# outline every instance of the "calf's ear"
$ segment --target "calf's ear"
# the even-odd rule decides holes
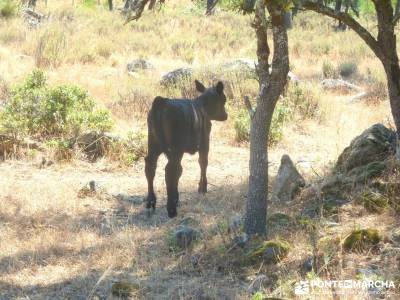
[[[219,81],[216,86],[216,90],[218,94],[222,94],[223,92],[224,86],[222,82],[220,81]]]
[[[197,80],[195,80],[196,90],[202,93],[205,92],[206,89],[204,85]]]

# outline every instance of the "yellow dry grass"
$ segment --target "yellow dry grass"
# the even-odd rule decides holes
[[[112,282],[125,279],[139,284],[140,288],[133,298],[152,299],[250,299],[246,286],[258,271],[278,276],[278,287],[268,291],[273,296],[292,297],[292,282],[301,279],[298,264],[312,252],[309,235],[303,231],[271,232],[271,236],[278,236],[291,241],[294,250],[284,262],[271,270],[262,265],[239,274],[229,267],[228,254],[220,249],[225,237],[219,234],[209,236],[189,254],[178,255],[168,250],[167,235],[185,216],[195,217],[206,232],[244,211],[248,169],[248,148],[233,146],[233,123],[231,119],[224,124],[214,123],[208,171],[210,192],[204,198],[196,193],[199,174],[196,156],[184,156],[183,175],[180,182],[181,202],[178,219],[168,220],[165,207],[164,168],[166,158],[161,158],[155,181],[158,197],[157,214],[151,219],[146,218],[143,207],[123,202],[112,197],[112,193],[125,193],[143,197],[146,192],[143,161],[127,169],[120,169],[105,160],[92,164],[76,161],[40,169],[31,160],[0,162],[0,299],[71,299],[84,299],[93,293],[102,299],[109,297]],[[250,17],[224,11],[206,18],[188,1],[170,1],[160,11],[146,12],[140,21],[124,25],[118,12],[110,13],[100,6],[90,10],[70,1],[49,1],[48,8],[40,1],[38,10],[50,15],[49,20],[37,29],[29,29],[20,18],[0,21],[0,77],[11,85],[22,79],[35,67],[44,67],[51,83],[70,83],[82,86],[100,103],[112,109],[117,125],[116,131],[123,134],[133,127],[145,127],[145,113],[135,114],[137,106],[116,108],[112,104],[126,98],[149,103],[154,96],[164,93],[157,83],[162,73],[179,67],[211,65],[237,58],[255,58],[255,42]],[[290,33],[291,69],[303,80],[307,80],[319,91],[321,116],[316,119],[287,123],[284,128],[284,138],[270,153],[270,175],[275,175],[282,154],[289,153],[306,178],[314,178],[314,171],[322,175],[353,138],[375,122],[392,123],[388,103],[384,93],[378,94],[379,101],[348,103],[349,95],[319,90],[323,63],[329,60],[335,67],[344,61],[357,61],[360,84],[366,89],[385,81],[382,68],[361,40],[351,31],[336,33],[330,28],[332,22],[312,14],[300,14],[296,20],[296,26]],[[378,216],[357,214],[351,205],[342,209],[340,227],[321,229],[320,234],[344,236],[356,226],[376,227],[385,233],[396,223],[390,212]],[[140,72],[134,77],[126,73],[126,64],[133,58],[149,59],[156,69]],[[354,277],[355,268],[366,263],[370,257],[350,255],[343,259],[353,263],[343,268],[343,276]],[[103,189],[93,197],[78,198],[78,190],[91,179],[97,181]],[[293,208],[272,203],[269,213],[281,211],[293,214]],[[190,259],[194,254],[203,259],[197,268],[192,267]],[[237,91],[232,101],[240,101],[241,94]],[[372,79],[368,85],[368,73]]]

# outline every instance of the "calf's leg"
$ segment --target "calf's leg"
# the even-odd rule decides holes
[[[198,190],[199,193],[204,194],[207,192],[207,179],[206,174],[208,163],[208,149],[202,149],[200,150],[199,151],[199,163],[201,171],[201,173]]]
[[[167,189],[167,207],[168,217],[172,218],[177,216],[177,206],[179,199],[178,185],[180,176],[182,175],[182,171],[181,160],[184,153],[179,153],[177,154],[172,154],[168,156],[168,162],[165,169],[165,177]]]
[[[148,154],[145,158],[145,173],[148,185],[148,193],[146,201],[146,208],[148,209],[153,208],[153,210],[155,209],[156,201],[156,196],[154,190],[153,183],[155,175],[157,165],[157,161],[160,154],[160,153],[156,146],[152,145],[149,144],[149,150]]]

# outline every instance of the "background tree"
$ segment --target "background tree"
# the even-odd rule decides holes
[[[400,144],[399,140],[400,126],[400,69],[396,41],[395,28],[400,18],[399,12],[396,13],[391,0],[371,0],[374,4],[376,16],[378,32],[376,36],[365,27],[360,24],[356,19],[347,12],[337,11],[325,5],[320,4],[318,1],[310,1],[304,0],[302,4],[304,9],[310,10],[330,17],[338,20],[342,22],[357,33],[369,47],[381,62],[385,71],[392,115],[393,117],[397,132],[397,146],[396,157],[400,161]]]
[[[288,40],[286,28],[284,21],[285,7],[289,4],[284,1],[266,1],[266,6],[270,16],[269,21],[272,27],[273,43],[273,54],[271,68],[269,66],[269,61],[271,53],[268,43],[268,34],[264,0],[257,0],[253,26],[255,30],[257,39],[257,48],[259,87],[259,93],[257,101],[257,106],[253,112],[248,100],[247,105],[251,112],[250,149],[250,159],[249,166],[250,170],[249,181],[248,194],[246,206],[245,230],[248,235],[259,234],[266,235],[266,221],[268,190],[268,149],[267,144],[272,118],[276,104],[285,87],[289,68],[288,45]]]

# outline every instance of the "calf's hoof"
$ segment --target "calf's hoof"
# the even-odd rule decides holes
[[[168,209],[168,214],[169,218],[175,218],[177,215],[177,210],[175,209]]]
[[[148,195],[146,199],[146,208],[148,209],[152,208],[154,211],[156,204],[156,197],[153,195]]]
[[[198,191],[199,194],[206,194],[207,192],[207,186],[199,186]]]

